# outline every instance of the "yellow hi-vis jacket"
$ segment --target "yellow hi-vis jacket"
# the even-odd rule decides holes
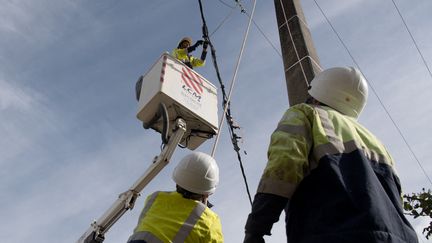
[[[291,198],[300,182],[318,166],[318,162],[325,156],[348,153],[359,150],[365,155],[368,160],[380,163],[386,164],[393,169],[394,163],[392,158],[384,146],[375,136],[362,126],[353,118],[346,116],[331,108],[326,106],[316,106],[305,104],[300,104],[290,108],[284,115],[272,135],[268,151],[268,162],[260,182],[258,192],[270,193],[282,196],[287,198]]]
[[[174,49],[172,52],[172,56],[173,56],[184,63],[190,67],[200,67],[205,65],[205,61],[202,60],[198,58],[196,58],[188,54],[187,48],[181,49],[177,48],[179,49]]]
[[[282,210],[286,210],[286,228],[288,241],[298,243],[397,243],[418,242],[415,231],[403,214],[400,182],[394,168],[394,161],[382,143],[370,132],[354,119],[326,106],[299,104],[288,108],[272,135],[268,151],[268,162],[259,184],[251,212],[246,223],[246,233],[251,237],[247,242],[259,242],[254,240],[270,233],[273,224],[278,221]]]
[[[223,242],[223,238],[219,216],[201,202],[190,199],[183,198],[181,194],[177,192],[164,192],[158,191],[147,197],[146,202],[139,219],[138,224],[128,242],[165,243],[219,243]]]

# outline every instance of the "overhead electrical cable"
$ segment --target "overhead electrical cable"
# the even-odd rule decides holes
[[[416,155],[403,134],[401,130],[393,118],[390,114],[380,97],[379,97],[372,84],[366,77],[362,71],[361,71],[362,73],[365,77],[367,81],[373,92],[389,118],[398,132],[410,152],[416,161],[422,171],[431,185],[432,187],[432,181],[426,172],[422,164]],[[339,34],[338,33],[316,0],[314,0],[315,3],[318,8],[322,14],[341,43],[353,61],[356,66],[361,70],[360,65],[359,65],[354,57]]]
[[[282,56],[280,52],[270,40],[262,30],[259,25],[255,22],[247,12],[245,9],[245,12],[244,12],[248,18],[252,19],[252,21],[255,27],[257,27],[258,30],[261,34],[272,47],[278,55],[282,58]]]
[[[221,3],[229,8],[234,9],[237,7],[233,6],[232,6],[222,0],[219,0],[220,3],[221,1]]]
[[[227,20],[231,17],[234,12],[235,8],[232,8],[230,12],[227,15],[215,29],[214,31],[209,34],[209,37],[213,36],[213,34],[215,34],[222,26],[226,21]]]
[[[421,51],[419,47],[408,26],[405,20],[396,4],[394,0],[391,0],[393,4],[405,27],[412,40],[414,45],[424,64],[432,80],[432,73]]]
[[[282,56],[280,52],[268,37],[264,32],[260,26],[258,25],[254,19],[252,19],[252,22],[257,29],[264,38],[270,45],[278,55],[279,56],[282,58]],[[223,19],[223,20],[215,29],[209,36],[211,37],[224,23],[232,14],[233,12],[236,8],[235,6],[231,6],[224,2],[220,0],[218,1],[222,2],[225,6],[227,6],[233,10]],[[241,1],[236,1],[237,6],[240,8],[241,12],[242,13],[244,13],[250,20],[251,16],[250,15],[240,2]]]
[[[220,74],[217,63],[216,56],[216,52],[208,34],[208,30],[205,19],[201,0],[198,0],[199,3],[201,16],[203,24],[202,28],[204,41],[207,41],[210,47],[214,66],[216,70],[217,77],[221,87],[223,98],[223,103],[224,113],[221,118],[219,125],[219,131],[222,129],[223,122],[226,117],[229,128],[232,143],[237,155],[239,162],[244,181],[250,204],[252,205],[252,200],[248,185],[246,176],[244,170],[243,164],[240,153],[240,148],[238,145],[238,140],[242,138],[235,133],[235,129],[239,129],[239,126],[235,125],[233,119],[231,115],[230,106],[230,101],[238,70],[241,59],[247,38],[251,23],[251,21],[249,21],[247,29],[245,33],[244,38],[241,49],[232,80],[230,90],[227,97],[225,90]],[[221,132],[218,132],[212,151],[212,156],[214,156]],[[252,17],[255,10],[256,0],[254,0],[253,8],[252,13]]]

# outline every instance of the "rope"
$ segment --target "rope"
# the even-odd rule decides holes
[[[419,47],[412,34],[407,25],[407,24],[402,15],[394,0],[391,0],[405,27],[413,42],[415,47],[421,58],[428,72],[430,77],[432,78],[432,73],[421,51],[420,51]]]
[[[427,174],[423,166],[419,160],[403,134],[401,130],[392,117],[375,90],[371,82],[368,81],[368,80],[361,70],[360,66],[355,59],[342,39],[331,23],[330,21],[318,3],[314,0],[315,3],[326,20],[327,21],[339,40],[351,58],[356,66],[359,68],[374,93],[387,115],[390,119],[394,126],[397,130],[399,134],[402,138],[405,144],[421,169],[424,174],[431,185],[432,187],[432,181],[428,175]]]
[[[289,26],[285,11],[286,10],[282,7],[284,6],[282,2],[282,0],[280,0],[280,3],[284,17],[286,26],[289,33],[290,39],[293,45],[297,60],[298,62],[300,59],[294,40],[293,39],[293,38],[291,30]],[[309,87],[309,84],[302,64],[300,61],[300,65],[302,72],[306,85],[306,87]]]
[[[236,77],[247,37],[250,28],[251,22],[250,20],[245,34],[244,39],[236,67],[231,84],[229,94],[227,97],[225,90],[220,74],[216,58],[216,52],[214,47],[210,40],[206,23],[205,19],[201,0],[198,0],[199,2],[201,16],[203,24],[202,31],[203,29],[203,38],[208,42],[210,47],[214,66],[216,71],[217,77],[221,87],[223,98],[223,102],[224,112],[219,124],[219,131],[221,130],[225,117],[226,117],[229,128],[232,143],[235,151],[236,151],[245,185],[249,200],[249,201],[252,206],[252,200],[243,165],[240,154],[240,148],[238,145],[238,141],[241,137],[237,136],[234,130],[239,128],[238,126],[234,125],[234,121],[231,115],[230,108],[230,101]],[[219,132],[216,137],[216,139],[212,151],[211,156],[214,156],[221,132]],[[254,0],[252,15],[253,16],[256,4],[256,0]]]

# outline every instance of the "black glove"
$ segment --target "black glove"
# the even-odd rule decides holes
[[[188,53],[193,52],[197,47],[203,43],[203,42],[202,40],[198,40],[195,44],[187,48]]]
[[[207,53],[206,49],[205,48],[202,52],[201,56],[201,60],[204,61],[205,61]]]
[[[198,40],[195,44],[187,48],[188,53],[193,52],[198,46],[203,44],[205,42],[202,40]]]
[[[204,50],[207,49],[209,42],[208,41],[204,41],[203,48]]]

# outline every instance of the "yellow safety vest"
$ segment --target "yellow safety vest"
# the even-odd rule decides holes
[[[325,106],[314,106],[303,103],[292,107],[286,111],[272,135],[268,151],[268,162],[263,174],[257,192],[268,193],[290,198],[303,178],[318,166],[318,162],[323,156],[328,155],[344,153],[348,153],[356,150],[362,151],[369,160],[387,164],[393,167],[394,163],[392,158],[380,141],[375,136],[362,126],[353,118],[343,115],[329,107]]]
[[[189,56],[186,48],[182,49],[174,49],[172,52],[172,56],[173,56],[184,63],[190,63],[192,67],[200,67],[205,65],[205,61],[202,60],[198,58],[196,58],[190,55]]]
[[[148,197],[139,219],[138,224],[128,242],[135,240],[142,240],[148,243],[166,243],[170,242],[177,243],[183,242],[190,243],[218,243],[223,242],[223,238],[220,220],[216,213],[211,210],[201,202],[185,198],[180,194],[176,192],[155,192]]]

